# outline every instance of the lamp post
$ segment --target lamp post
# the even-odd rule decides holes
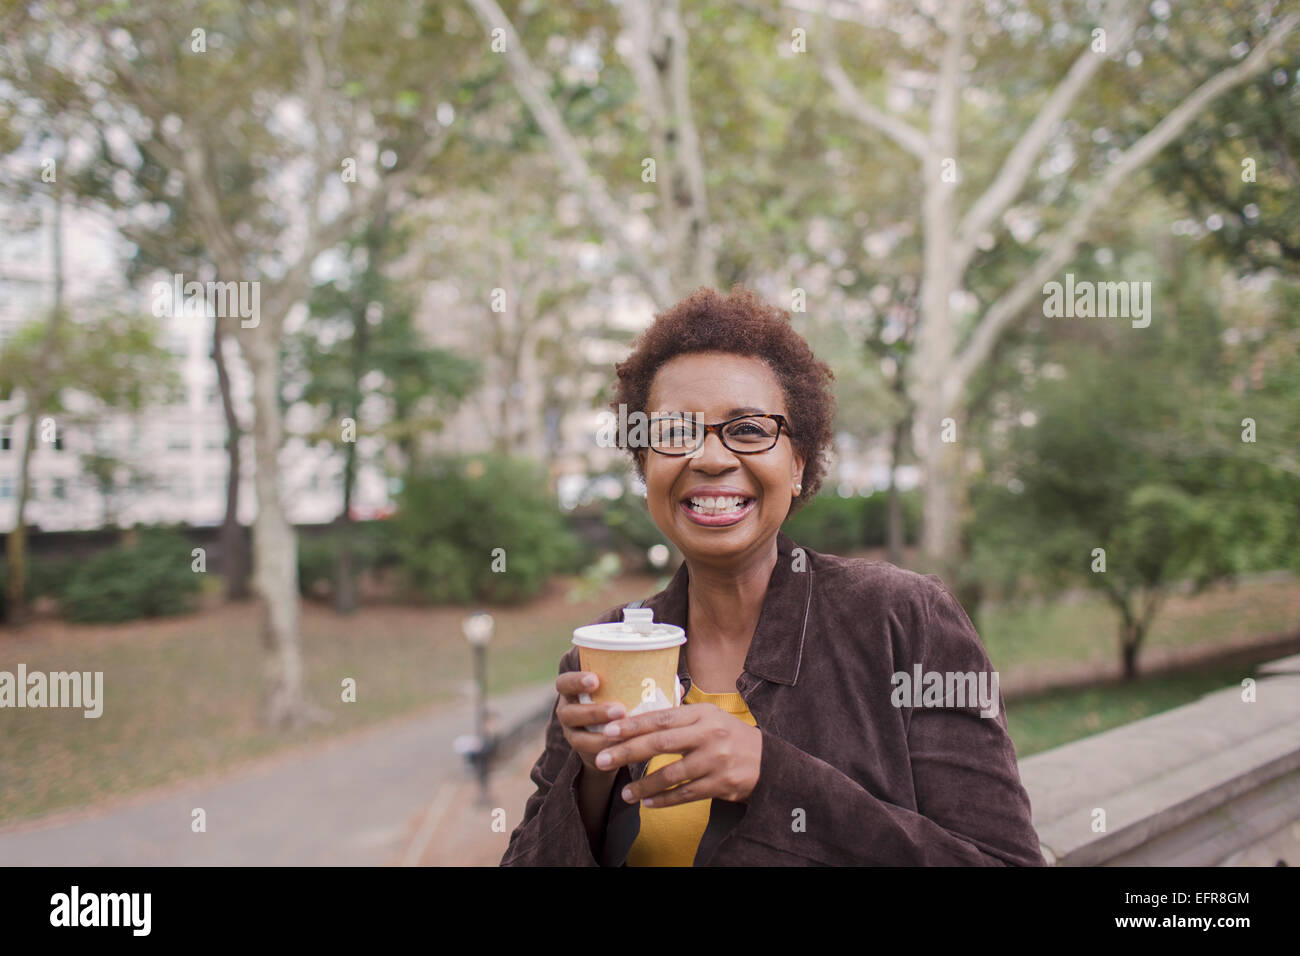
[[[488,805],[488,769],[493,743],[490,737],[487,721],[486,650],[494,629],[494,621],[490,614],[477,610],[464,620],[463,629],[466,638],[473,649],[474,663],[476,704],[475,709],[476,736],[471,745],[461,750],[476,768],[480,784],[478,802],[480,806]]]

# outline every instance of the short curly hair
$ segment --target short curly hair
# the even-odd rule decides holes
[[[756,293],[736,283],[726,297],[707,287],[701,287],[661,314],[635,341],[628,359],[615,365],[617,379],[610,407],[617,413],[620,405],[631,413],[646,414],[653,378],[664,363],[683,354],[714,351],[756,357],[770,367],[780,383],[788,413],[794,447],[806,458],[801,492],[791,503],[791,514],[818,492],[830,463],[836,402],[832,389],[834,375],[827,364],[816,358],[806,341],[792,327],[789,313],[764,302]],[[639,477],[644,481],[644,449],[630,449]]]

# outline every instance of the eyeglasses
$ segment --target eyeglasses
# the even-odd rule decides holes
[[[717,433],[724,446],[736,454],[755,454],[767,451],[775,446],[783,428],[788,436],[793,437],[786,419],[780,414],[751,414],[708,426],[697,419],[680,416],[663,416],[649,419],[648,446],[659,454],[678,457],[695,453],[703,447],[709,433]]]

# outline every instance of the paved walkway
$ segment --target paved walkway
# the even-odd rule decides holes
[[[452,749],[455,738],[472,730],[472,710],[468,701],[368,730],[253,766],[218,780],[174,788],[154,796],[147,795],[102,811],[0,828],[0,865],[188,865],[211,866],[307,865],[383,865],[426,861],[436,848],[427,837],[417,854],[410,849],[433,804],[444,803],[449,812],[467,813],[474,796],[462,758]],[[552,683],[530,687],[492,700],[493,717],[502,728],[555,700]],[[206,810],[206,833],[191,833],[192,809]],[[535,760],[538,752],[517,755],[511,763]],[[521,807],[508,810],[511,828],[517,824]]]
[[[536,789],[530,778],[531,767],[545,748],[545,730],[542,726],[493,772],[487,805],[479,804],[477,782],[465,776],[444,783],[427,806],[412,822],[410,837],[400,862],[404,865],[435,866],[498,866],[505,852],[510,834],[521,821],[525,804]]]

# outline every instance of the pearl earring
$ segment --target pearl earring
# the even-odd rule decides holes
[[[801,494],[802,487],[801,483],[795,486],[795,494],[797,495]]]

